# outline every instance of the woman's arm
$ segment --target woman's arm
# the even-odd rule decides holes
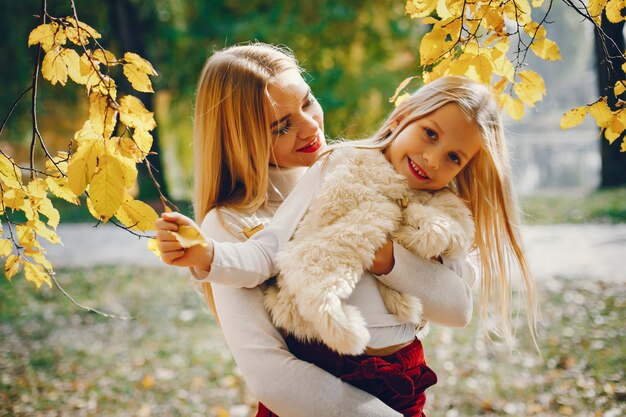
[[[475,268],[470,260],[462,260],[451,263],[444,260],[444,265],[434,261],[430,261],[419,258],[400,245],[393,242],[393,254],[395,261],[390,274],[378,276],[379,280],[388,286],[398,291],[411,294],[419,298],[423,305],[424,318],[431,322],[453,327],[464,327],[470,322],[473,310],[472,295],[472,289],[475,284],[476,278]]]
[[[224,336],[247,385],[254,396],[280,417],[308,417],[331,416],[344,417],[389,416],[399,417],[402,416],[375,397],[344,382],[312,364],[299,360],[290,353],[281,335],[272,324],[263,306],[263,295],[260,288],[242,289],[213,284],[213,290],[217,310]]]
[[[344,417],[389,416],[398,417],[402,416],[375,397],[348,384],[310,363],[299,360],[289,352],[283,338],[273,325],[270,318],[263,305],[263,295],[260,288],[244,289],[213,283],[213,292],[218,316],[226,341],[247,385],[256,398],[281,417],[307,417],[330,416]],[[225,214],[221,220],[214,213],[209,215],[203,224],[203,229],[217,240],[233,242],[237,239],[225,228],[237,229],[236,221]],[[239,280],[233,276],[230,280]]]

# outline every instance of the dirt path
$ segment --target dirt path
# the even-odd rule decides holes
[[[548,279],[557,276],[584,278],[588,277],[612,281],[626,282],[626,224],[608,225],[586,224],[564,224],[566,225],[528,226],[524,228],[524,234],[531,264],[538,279]],[[55,267],[87,267],[92,265],[121,264],[143,266],[162,266],[160,262],[147,248],[147,239],[140,239],[116,227],[107,225],[94,228],[87,224],[60,225],[59,232],[64,246],[48,245],[49,257]]]

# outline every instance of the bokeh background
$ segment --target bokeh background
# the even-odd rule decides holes
[[[527,64],[545,78],[548,96],[518,122],[505,120],[514,166],[514,181],[524,209],[529,248],[539,271],[541,303],[544,315],[540,327],[540,356],[531,345],[520,316],[519,344],[513,351],[487,342],[478,319],[465,329],[434,328],[424,342],[431,365],[441,377],[438,385],[429,390],[428,416],[622,416],[626,411],[625,368],[626,270],[615,255],[626,248],[626,187],[602,187],[602,161],[597,127],[590,121],[566,132],[559,129],[559,117],[570,108],[593,102],[598,96],[593,32],[569,9],[557,1],[547,33],[561,46],[562,62],[545,62],[528,57]],[[77,302],[134,320],[112,319],[84,312],[56,289],[36,290],[19,275],[10,283],[0,278],[0,416],[246,416],[254,414],[255,400],[247,390],[216,325],[189,283],[185,271],[160,266],[140,241],[121,230],[96,225],[84,207],[64,206],[62,211],[60,232],[66,247],[50,249],[59,282]],[[325,111],[328,137],[362,138],[375,129],[392,107],[389,99],[402,79],[419,73],[419,42],[426,29],[404,15],[404,0],[323,0],[312,2],[249,0],[110,0],[106,2],[76,0],[79,18],[102,33],[101,45],[115,53],[132,50],[150,60],[160,75],[154,79],[155,94],[141,98],[156,113],[160,176],[166,192],[183,211],[190,212],[193,102],[196,81],[203,64],[214,50],[241,42],[262,41],[291,47],[307,73],[306,78]],[[0,113],[3,117],[31,80],[35,51],[27,47],[28,34],[36,25],[41,1],[0,0],[0,80]],[[51,150],[63,149],[86,118],[87,108],[83,90],[75,86],[52,86],[42,81],[38,103],[40,128]],[[28,101],[20,102],[0,137],[0,147],[21,161],[27,160],[31,121]],[[71,14],[68,0],[48,0],[48,13],[58,17]],[[157,199],[152,184],[141,182],[137,191],[143,200]]]

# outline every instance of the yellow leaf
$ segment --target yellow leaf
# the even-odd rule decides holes
[[[33,247],[35,239],[35,234],[33,230],[29,225],[25,224],[21,224],[16,226],[16,231],[18,242],[21,246],[28,247]]]
[[[46,197],[48,188],[45,180],[38,178],[29,181],[27,188],[27,191],[31,199],[32,198],[40,199]]]
[[[135,129],[132,136],[135,143],[142,155],[142,159],[149,153],[153,143],[153,139],[152,135],[148,132],[141,129]]]
[[[478,81],[484,84],[489,85],[491,80],[492,71],[493,69],[491,60],[487,56],[483,55],[479,55],[472,59],[471,64],[475,69]]]
[[[124,173],[121,162],[113,155],[103,155],[99,162],[99,171],[94,174],[89,187],[89,194],[94,209],[98,215],[98,218],[104,219],[105,221],[115,214],[123,202],[125,184]]]
[[[150,230],[155,230],[155,223],[159,217],[155,210],[149,205],[138,200],[134,200],[131,196],[127,194],[124,202],[114,215],[121,223],[130,228],[144,232]]]
[[[576,126],[580,124],[588,113],[590,109],[586,106],[581,106],[570,110],[564,113],[560,121],[560,125],[561,129],[568,129]]]
[[[152,238],[148,240],[148,249],[153,253],[160,259],[161,253],[158,247],[158,241],[154,238]]]
[[[98,158],[105,153],[104,146],[101,140],[93,139],[89,140],[83,139],[79,144],[78,150],[72,155],[68,167],[68,184],[71,191],[77,196],[81,195],[85,190],[87,186],[90,182],[95,171]]]
[[[46,53],[42,63],[41,69],[43,77],[49,81],[53,85],[59,83],[64,86],[66,84],[68,76],[68,68],[59,54],[65,49],[57,48]]]
[[[142,379],[141,383],[143,387],[143,388],[148,389],[152,388],[155,384],[155,380],[153,376],[150,374],[146,374]]]
[[[26,192],[20,188],[13,188],[15,189],[10,189],[2,193],[2,200],[4,205],[15,210],[21,209],[24,204],[26,196]]]
[[[621,144],[620,151],[621,152],[626,152],[626,139],[624,139]]]
[[[117,111],[112,108],[108,103],[108,97],[93,92],[89,97],[90,101],[90,107],[89,111],[90,117],[91,127],[96,135],[105,139],[108,139],[112,134],[116,123]]]
[[[29,262],[24,262],[24,271],[26,280],[35,283],[36,287],[40,288],[43,283],[46,283],[51,288],[51,283],[49,274],[40,266]]]
[[[198,245],[203,246],[208,246],[203,236],[199,230],[194,227],[188,226],[179,226],[179,227],[177,232],[172,232],[183,248],[187,248]]]
[[[445,41],[446,35],[446,31],[436,27],[424,35],[420,43],[420,59],[421,65],[426,65],[434,63],[444,55],[448,48]]]
[[[525,33],[532,37],[536,40],[547,37],[547,32],[544,26],[534,21],[532,21],[527,24],[523,28]]]
[[[521,27],[527,24],[531,21],[531,8],[530,3],[526,0],[513,0],[515,1],[505,3],[504,8],[505,16],[515,22],[516,20]]]
[[[433,10],[437,7],[438,0],[409,0],[406,4],[405,13],[409,15],[412,18],[420,18],[425,17],[431,14]]]
[[[125,188],[131,188],[135,183],[138,173],[136,162],[132,159],[124,157],[122,152],[122,154],[118,161],[121,165],[124,175],[124,184]]]
[[[99,48],[94,51],[92,55],[92,59],[94,59],[108,66],[117,65],[117,60],[114,54],[107,50]]]
[[[52,24],[41,24],[31,31],[28,38],[28,45],[29,47],[36,44],[41,44],[42,48],[47,52],[53,47],[55,39],[55,35]]]
[[[11,255],[6,259],[4,268],[5,272],[5,276],[10,282],[12,278],[19,270],[20,263],[18,262],[19,258],[17,255]]]
[[[154,92],[151,82],[147,74],[138,67],[133,64],[125,64],[123,67],[124,74],[131,84],[134,89],[141,92]]]
[[[72,191],[69,187],[68,183],[67,178],[58,179],[51,177],[47,177],[46,179],[50,192],[55,196],[73,204],[77,205],[81,202],[76,195]]]
[[[526,104],[533,107],[538,100],[539,102],[546,93],[544,81],[541,76],[530,70],[526,70],[517,74],[522,81],[519,83],[515,84],[513,88],[518,97]]]
[[[544,0],[532,0],[532,6],[535,8],[540,8],[543,4]]]
[[[613,118],[613,114],[611,110],[608,106],[606,97],[602,97],[601,99],[590,106],[589,109],[591,115],[595,120],[597,125],[602,128],[606,128],[609,127]]]
[[[622,80],[621,81],[617,81],[614,87],[614,94],[617,98],[619,96],[626,91],[626,81]]]
[[[524,106],[521,100],[517,99],[514,99],[507,94],[502,94],[501,97],[505,109],[511,118],[515,120],[519,120],[523,117],[524,111]]]
[[[37,204],[37,208],[40,214],[44,215],[48,219],[47,224],[55,229],[58,227],[60,220],[60,216],[59,212],[53,205],[51,201],[47,198],[42,198]]]
[[[400,105],[403,101],[410,97],[410,94],[407,92],[404,93],[398,96],[397,97],[394,103],[395,108],[396,107]]]
[[[21,173],[20,169],[15,166],[13,160],[2,153],[0,153],[0,180],[2,184],[7,186],[11,188],[20,188],[22,183],[21,178]]]
[[[127,95],[121,98],[119,112],[120,110],[120,121],[128,127],[141,129],[147,131],[151,131],[156,127],[156,123],[154,119],[154,113],[147,111],[139,99],[133,96]]]
[[[39,220],[35,220],[32,224],[34,230],[37,235],[45,239],[53,244],[57,244],[61,242],[60,237],[52,230],[46,227],[45,223]]]
[[[137,54],[130,52],[126,52],[124,56],[124,60],[133,65],[140,71],[148,75],[154,76],[158,75],[151,63]]]
[[[611,23],[618,23],[626,19],[622,14],[623,9],[626,7],[626,3],[622,0],[608,0],[607,4],[605,9],[607,18]]]
[[[98,79],[101,80],[92,87],[92,91],[100,94],[104,96],[110,96],[114,101],[117,96],[117,89],[115,81],[110,77],[106,75],[100,75],[102,76]]]
[[[587,7],[590,15],[597,24],[600,25],[601,21],[602,12],[607,4],[607,0],[589,0]]]
[[[0,239],[0,257],[5,257],[9,256],[12,252],[13,246],[13,242],[9,239]]]
[[[530,46],[531,50],[540,58],[550,61],[555,60],[561,60],[560,51],[558,45],[553,41],[547,38],[543,38],[538,40],[533,41]]]
[[[604,132],[605,137],[609,142],[611,144],[620,137],[623,132],[625,127],[622,121],[619,113],[614,114],[609,125]]]
[[[78,25],[76,20],[70,17],[66,17],[64,20],[68,22],[71,26],[67,27],[66,30],[68,34],[68,38],[74,43],[78,45],[83,45],[87,44],[89,38],[98,39],[102,37],[95,29],[88,25],[84,23],[79,21]],[[80,33],[80,39],[78,38]]]
[[[42,266],[46,269],[51,271],[52,269],[52,265],[49,260],[45,257],[44,253],[40,251],[37,252],[30,255],[31,259]]]
[[[444,6],[446,11],[451,18],[456,18],[460,17],[463,12],[464,8],[464,4],[456,0],[443,0],[445,1],[440,1],[437,10],[439,11],[442,6]],[[439,15],[442,17],[444,15]]]
[[[61,57],[67,69],[69,77],[78,84],[84,85],[87,81],[88,77],[82,75],[81,70],[80,61],[80,57],[77,52],[72,49],[64,49],[61,53]]]

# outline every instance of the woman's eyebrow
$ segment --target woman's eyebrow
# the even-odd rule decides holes
[[[278,124],[283,122],[291,116],[291,113],[290,113],[275,121],[270,124],[270,128],[272,128],[278,125]]]

